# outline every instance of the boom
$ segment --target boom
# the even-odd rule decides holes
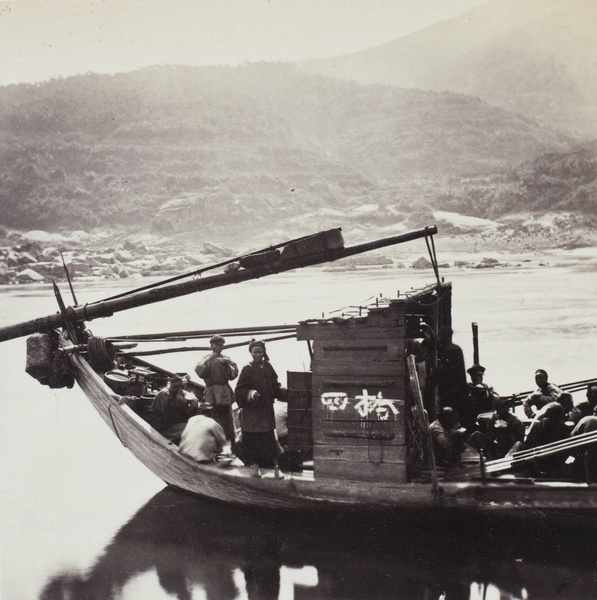
[[[117,312],[193,293],[250,280],[295,269],[330,262],[365,252],[430,236],[438,232],[436,226],[429,226],[422,229],[345,248],[339,229],[312,236],[313,240],[324,234],[336,234],[339,247],[325,247],[321,250],[314,244],[314,250],[308,248],[308,238],[296,243],[301,245],[287,244],[281,253],[267,248],[263,253],[265,260],[261,265],[258,260],[246,262],[247,266],[234,271],[141,291],[133,291],[130,295],[67,308],[69,320],[73,323],[80,323],[103,317],[107,317]],[[62,313],[55,314],[0,328],[0,342],[38,332],[50,331],[65,326]],[[244,264],[241,258],[240,265]]]

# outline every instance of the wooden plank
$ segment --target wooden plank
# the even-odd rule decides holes
[[[313,434],[313,429],[309,427],[300,427],[288,426],[288,435],[294,439],[299,440],[309,440],[309,442],[312,446]]]
[[[288,390],[303,391],[309,391],[311,388],[311,379],[312,377],[310,372],[305,372],[287,371],[287,386]]]
[[[313,427],[313,439],[317,442],[329,443],[332,439],[343,440],[346,444],[365,443],[368,441],[382,441],[386,443],[400,445],[405,443],[404,421],[385,423],[368,423],[364,424],[353,422],[338,422],[320,421],[315,417]]]
[[[290,435],[290,431],[287,445],[289,450],[295,450],[308,451],[311,455],[313,451],[313,444],[311,439],[307,436],[298,436]]]
[[[314,471],[316,477],[332,477],[370,481],[406,482],[407,478],[406,468],[406,464],[393,464],[383,463],[379,464],[354,462],[329,458],[314,458]]]
[[[314,377],[330,375],[334,377],[348,375],[356,375],[360,374],[375,377],[393,377],[404,376],[405,372],[404,360],[375,361],[362,361],[339,357],[336,359],[331,358],[325,359],[317,358],[312,361],[312,368]]]
[[[291,408],[288,409],[288,422],[289,426],[304,427],[310,427],[312,422],[312,410],[309,406],[309,408],[299,408],[295,409]]]
[[[333,427],[314,427],[313,432],[314,443],[330,443],[359,446],[366,446],[372,444],[400,445],[404,445],[404,436],[402,433],[402,428],[399,430],[391,428],[355,429],[346,428],[341,426]]]
[[[287,446],[287,450],[294,452],[300,452],[304,458],[308,456],[310,461],[312,460],[313,452],[313,446],[306,441],[299,440],[295,442],[289,440]]]
[[[403,339],[380,340],[363,338],[358,338],[351,340],[316,340],[313,344],[314,354],[317,359],[323,358],[324,359],[332,357],[357,359],[367,361],[382,360],[403,359],[405,347],[405,343]]]
[[[399,427],[389,428],[377,428],[367,429],[345,428],[337,424],[332,427],[326,426],[313,428],[313,438],[314,444],[331,444],[349,446],[367,447],[369,445],[374,445],[401,446],[405,444],[405,437],[403,423]]]
[[[323,406],[316,408],[313,412],[313,419],[318,423],[324,423],[330,426],[342,426],[358,428],[372,428],[376,427],[385,428],[393,428],[404,421],[404,403],[399,400],[392,400],[390,406],[384,406],[378,409],[374,406],[370,414],[362,414],[356,412],[355,407],[349,407],[344,411],[332,411],[327,407]],[[398,415],[393,411],[398,410]]]
[[[367,326],[400,326],[404,324],[405,318],[406,304],[398,305],[376,309],[371,309],[367,317]]]
[[[360,326],[353,321],[342,325],[338,325],[331,323],[308,325],[299,325],[297,328],[297,340],[350,340],[359,338],[364,339],[373,339],[404,338],[405,329],[403,324],[390,327],[378,327]]]
[[[388,464],[406,464],[407,458],[407,450],[405,445],[399,446],[391,446],[377,443],[372,443],[367,446],[347,446],[331,444],[315,444],[313,449],[314,451],[314,459],[327,459],[341,461],[349,461],[357,463]]]
[[[312,395],[310,391],[296,390],[287,390],[287,398],[288,410],[303,410],[311,408],[312,399]]]

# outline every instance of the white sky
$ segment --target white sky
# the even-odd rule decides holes
[[[437,22],[457,16],[488,0],[106,0],[46,0],[0,1],[0,85],[39,81],[89,72],[110,73],[133,70],[150,65],[168,64],[209,65],[326,57],[355,52],[393,40]]]

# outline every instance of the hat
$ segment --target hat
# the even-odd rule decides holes
[[[479,365],[474,365],[468,369],[467,372],[471,375],[476,372],[480,373],[484,373],[486,369],[483,366]]]
[[[178,375],[174,375],[170,377],[169,376],[168,382],[171,384],[178,383],[183,384],[184,382],[182,378]]]
[[[218,335],[214,335],[210,340],[210,344],[218,342],[223,344],[225,343],[225,339],[222,336]]]
[[[250,353],[255,346],[260,346],[263,348],[264,352],[263,356],[264,360],[269,361],[269,357],[268,357],[265,345],[265,342],[261,340],[257,340],[253,339],[249,344],[248,348]]]
[[[248,348],[249,352],[256,346],[261,346],[265,351],[265,342],[264,342],[261,340],[257,340],[253,339],[249,344]]]

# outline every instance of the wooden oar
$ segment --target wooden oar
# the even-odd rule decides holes
[[[534,459],[576,449],[580,447],[592,444],[597,443],[597,431],[592,431],[581,435],[563,439],[558,441],[517,452],[509,456],[491,461],[487,461],[485,465],[486,473],[495,472],[508,469],[517,464]]]

